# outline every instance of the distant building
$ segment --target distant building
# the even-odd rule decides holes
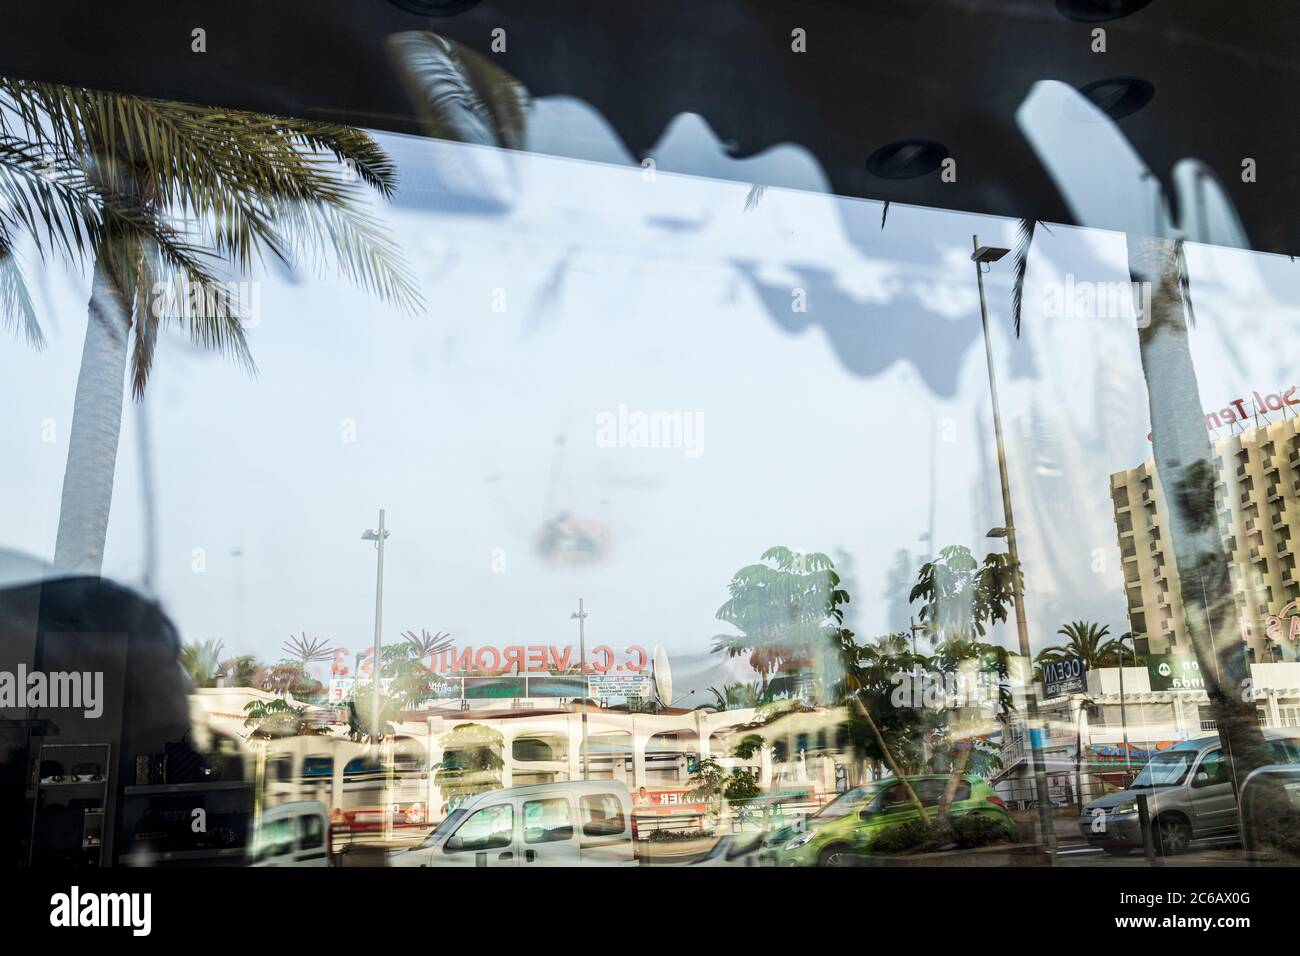
[[[1290,605],[1300,597],[1293,538],[1300,534],[1300,503],[1297,487],[1300,476],[1300,432],[1293,416],[1214,440],[1213,450],[1218,473],[1215,489],[1220,530],[1229,558],[1234,598],[1252,663],[1298,660],[1296,641],[1288,619],[1296,609]],[[1111,492],[1129,616],[1139,653],[1191,652],[1180,596],[1179,576],[1168,538],[1166,494],[1159,481],[1153,458],[1138,467],[1111,476]],[[1215,412],[1206,421],[1211,428],[1222,427]]]

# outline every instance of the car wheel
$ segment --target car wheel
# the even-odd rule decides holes
[[[819,867],[842,867],[851,865],[851,861],[848,847],[843,844],[833,844],[821,850],[816,861]]]
[[[1189,848],[1191,840],[1191,827],[1180,818],[1172,816],[1158,817],[1153,825],[1155,850],[1163,856],[1172,856],[1185,852]]]
[[[1109,845],[1103,847],[1104,851],[1111,856],[1122,857],[1130,856],[1132,848],[1127,846],[1121,846]]]

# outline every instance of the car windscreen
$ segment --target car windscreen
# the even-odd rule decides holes
[[[872,785],[855,788],[844,793],[817,811],[812,817],[820,820],[837,819],[848,815],[860,804],[872,798],[879,789],[879,786]]]
[[[1130,785],[1130,789],[1175,786],[1183,783],[1196,755],[1194,751],[1172,751],[1156,755],[1139,773]]]
[[[445,818],[425,840],[422,846],[431,846],[440,839],[450,833],[467,812],[463,809],[455,809]]]

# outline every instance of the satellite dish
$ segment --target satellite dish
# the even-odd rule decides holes
[[[653,652],[653,676],[656,693],[661,704],[666,706],[672,701],[672,680],[668,657],[662,646],[656,645]]]

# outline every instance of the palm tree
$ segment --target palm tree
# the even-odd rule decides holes
[[[289,657],[301,662],[303,669],[310,663],[319,662],[331,659],[334,653],[325,639],[309,638],[305,630],[300,637],[293,635],[282,644],[282,648]]]
[[[1153,460],[1168,503],[1167,531],[1180,581],[1180,595],[1189,639],[1199,664],[1219,733],[1234,761],[1240,780],[1272,759],[1258,723],[1253,696],[1248,693],[1250,675],[1245,642],[1241,638],[1229,572],[1229,560],[1220,537],[1215,492],[1218,471],[1202,413],[1197,377],[1189,346],[1189,323],[1195,321],[1183,240],[1129,234],[1127,244],[1130,279],[1137,284],[1150,283],[1149,312],[1138,325],[1138,347],[1148,393]],[[1033,220],[1022,221],[1016,259],[1017,286],[1022,282],[1034,224]],[[1013,316],[1016,335],[1020,332],[1019,292],[1013,289]]]
[[[760,681],[747,683],[739,681],[726,683],[720,688],[711,686],[707,690],[713,695],[716,705],[716,709],[720,711],[739,709],[753,708],[766,701]]]
[[[431,635],[423,628],[417,636],[414,631],[408,630],[401,635],[414,649],[416,659],[422,661],[429,658],[431,667],[433,658],[437,655],[453,646],[453,641],[448,633],[440,632]]]
[[[221,671],[221,654],[223,646],[220,640],[208,640],[201,643],[188,643],[183,646],[180,653],[180,663],[194,687],[212,687]]]
[[[361,205],[367,187],[387,197],[395,188],[395,170],[368,133],[343,125],[197,106],[22,80],[0,79],[0,133],[25,143],[66,182],[81,191],[96,217],[81,241],[62,244],[73,260],[90,260],[92,280],[86,336],[75,397],[54,562],[62,571],[100,573],[111,499],[128,357],[134,398],[144,395],[159,330],[167,322],[178,323],[195,343],[234,358],[250,372],[255,370],[234,296],[219,270],[245,272],[268,254],[292,267],[305,259],[319,269],[330,263],[360,287],[413,312],[421,303],[415,280],[383,225]],[[60,233],[66,212],[45,204],[26,213],[50,234]],[[32,340],[33,316],[22,300],[11,297],[0,304],[15,307]]]
[[[1068,639],[1066,644],[1044,648],[1037,656],[1037,662],[1054,661],[1069,657],[1081,658],[1086,668],[1093,669],[1118,661],[1124,650],[1120,640],[1108,639],[1109,626],[1085,621],[1075,621],[1062,626],[1057,633]]]

